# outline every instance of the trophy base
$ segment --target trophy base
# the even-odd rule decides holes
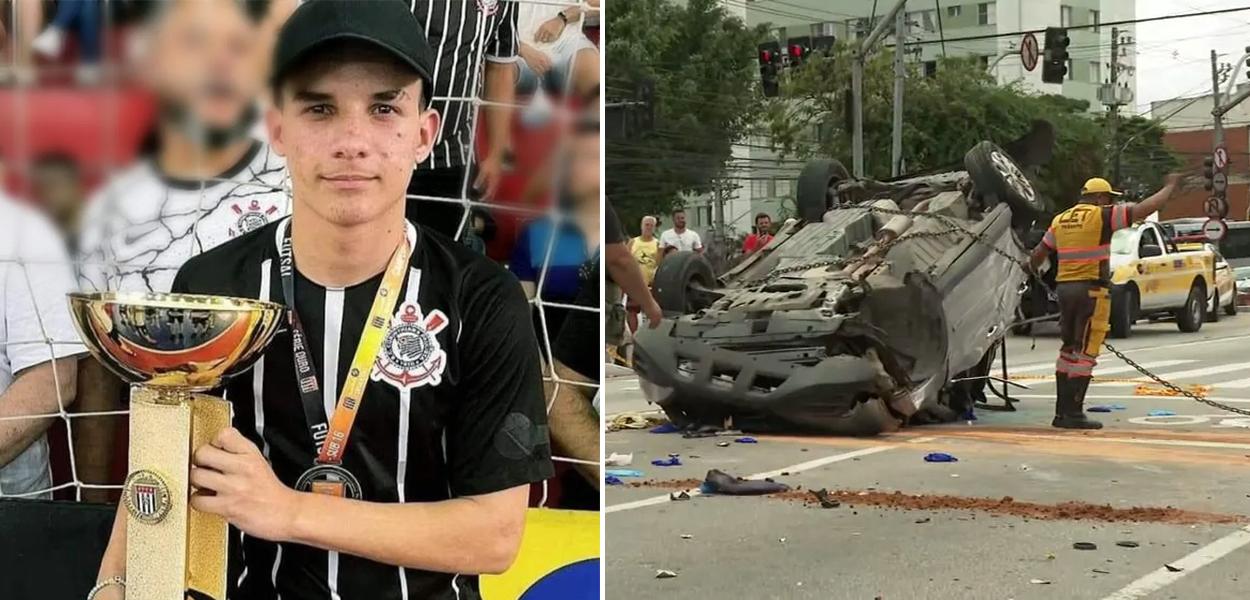
[[[183,600],[191,589],[204,597],[220,600],[225,599],[228,538],[228,524],[224,519],[192,509],[189,505],[189,469],[191,453],[230,425],[230,404],[224,400],[201,394],[187,394],[185,402],[171,403],[169,393],[134,385],[131,390],[129,473],[123,493],[123,502],[127,511],[127,600]]]

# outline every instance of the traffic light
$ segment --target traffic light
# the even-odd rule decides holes
[[[798,67],[812,53],[812,38],[808,36],[789,38],[787,44],[788,66],[793,67]]]
[[[802,46],[797,44],[791,44],[788,48],[789,62],[790,66],[800,66],[807,50]]]
[[[1045,31],[1044,40],[1042,78],[1044,83],[1063,83],[1067,74],[1067,64],[1069,56],[1067,48],[1070,42],[1066,29],[1057,27],[1048,27]]]
[[[1204,189],[1210,191],[1214,189],[1213,179],[1215,171],[1212,157],[1208,156],[1203,161]]]
[[[777,97],[779,93],[779,72],[782,59],[780,46],[776,41],[758,45],[758,56],[763,94],[767,97]]]

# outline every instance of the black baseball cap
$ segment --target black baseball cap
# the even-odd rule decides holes
[[[417,72],[423,83],[423,101],[428,103],[432,94],[432,80],[434,53],[427,40],[424,28],[410,10],[408,3],[398,0],[307,0],[296,9],[280,30],[275,48],[271,83],[276,90],[284,77],[312,52],[330,43],[348,40],[364,42],[385,50]]]

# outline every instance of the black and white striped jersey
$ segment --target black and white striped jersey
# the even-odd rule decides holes
[[[517,2],[509,0],[409,0],[413,12],[425,28],[430,47],[435,50],[434,101],[432,105],[442,116],[441,137],[426,162],[420,168],[442,168],[463,166],[471,162],[472,144],[471,139],[474,108],[471,103],[457,99],[479,97],[484,86],[484,69],[486,61],[499,62],[515,62],[518,58],[518,46],[516,34]]]
[[[552,475],[540,360],[528,317],[529,307],[517,280],[507,271],[464,246],[418,226],[407,225],[413,249],[406,276],[345,451],[343,466],[360,480],[364,500],[378,502],[430,502],[489,493],[544,480]],[[231,600],[290,598],[339,600],[480,599],[477,576],[428,572],[379,564],[363,558],[290,543],[275,544],[232,531]],[[268,456],[279,479],[291,488],[315,459],[315,449],[300,400],[289,329],[284,324],[258,363],[217,392],[233,404],[235,426]],[[298,274],[294,276],[296,305],[319,382],[327,417],[332,413],[383,274],[348,288],[324,288]],[[282,302],[279,245],[291,219],[283,219],[189,260],[174,279],[175,292],[215,294]]]

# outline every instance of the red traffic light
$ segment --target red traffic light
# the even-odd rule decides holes
[[[761,63],[766,64],[772,62],[772,55],[771,51],[764,50],[760,52],[759,59]]]
[[[796,44],[789,46],[789,53],[792,58],[802,58],[804,51],[803,47]]]

